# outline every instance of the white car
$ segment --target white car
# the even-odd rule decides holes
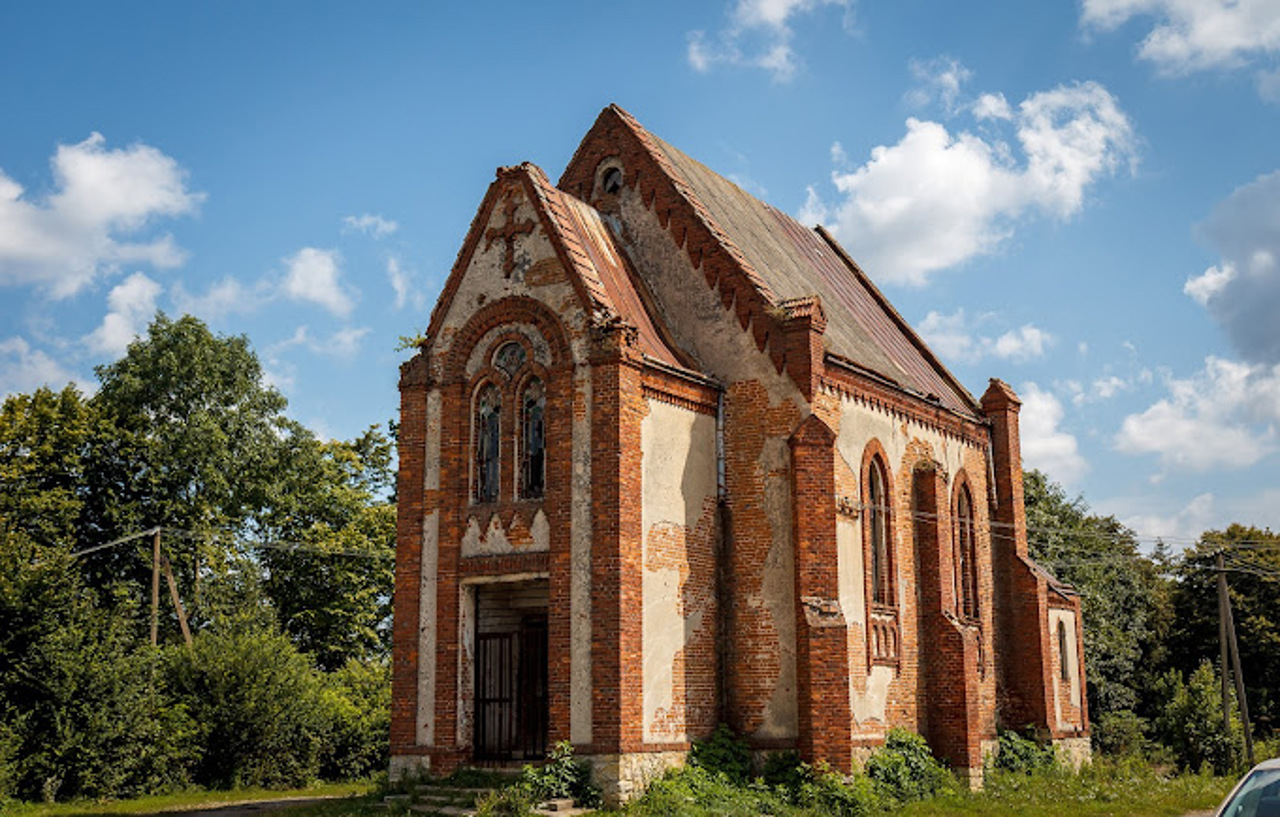
[[[1240,781],[1215,813],[1215,817],[1280,817],[1280,757],[1260,762],[1246,775]]]

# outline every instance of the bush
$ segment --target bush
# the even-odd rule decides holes
[[[867,761],[865,771],[874,784],[877,795],[893,802],[903,803],[926,798],[951,787],[953,780],[946,768],[934,758],[923,736],[901,729],[891,729],[888,733],[885,747],[876,751]]]
[[[838,817],[861,817],[880,809],[881,801],[870,778],[860,775],[845,777],[830,771],[826,764],[820,764],[816,770],[803,763],[801,769],[809,772],[809,780],[801,785],[792,802],[797,805],[823,815],[834,815]]]
[[[677,814],[683,817],[756,817],[763,814],[789,814],[788,805],[783,796],[764,785],[734,785],[724,773],[714,772],[695,764],[684,768],[670,771],[651,784],[645,794],[628,806],[627,813],[649,817],[666,817]]]
[[[1207,764],[1218,774],[1226,774],[1233,770],[1233,747],[1242,740],[1240,722],[1232,716],[1230,723],[1230,735],[1223,735],[1223,717],[1218,676],[1212,664],[1205,660],[1185,684],[1180,672],[1172,669],[1158,680],[1157,687],[1163,705],[1155,724],[1157,736],[1172,752],[1179,767],[1195,772]]]
[[[601,794],[591,781],[589,763],[574,760],[572,745],[567,741],[561,741],[554,746],[548,756],[548,762],[540,767],[524,765],[518,787],[528,792],[535,801],[564,798],[570,798],[580,806],[593,807],[599,804]]]
[[[750,779],[751,769],[751,754],[747,743],[736,735],[726,724],[720,724],[710,737],[693,743],[689,757],[689,763],[712,774],[722,774],[731,782],[738,785],[744,784]]]
[[[1126,756],[1141,756],[1146,753],[1148,724],[1146,720],[1130,710],[1120,710],[1112,712],[1105,712],[1092,722],[1092,743],[1095,750],[1104,754],[1121,757]]]
[[[385,660],[363,661],[352,659],[336,671],[321,676],[324,682],[323,697],[328,728],[320,755],[320,775],[327,780],[353,780],[367,778],[387,768],[389,752],[390,690],[390,663]]]
[[[172,648],[167,670],[176,698],[190,710],[199,725],[203,754],[196,781],[209,787],[276,787],[303,786],[315,779],[320,769],[320,750],[330,730],[321,680],[308,657],[298,652],[284,635],[261,631],[223,634],[207,633],[197,635],[193,649]]]
[[[1032,738],[1021,735],[1011,730],[1002,730],[998,737],[998,753],[988,761],[990,767],[1002,771],[1024,774],[1029,774],[1054,767],[1057,763],[1056,751],[1052,744],[1042,745]]]

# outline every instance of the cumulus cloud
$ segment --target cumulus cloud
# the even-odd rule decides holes
[[[318,304],[337,316],[347,316],[355,306],[353,297],[341,282],[341,255],[335,250],[328,250],[306,247],[284,260],[286,267],[286,274],[282,287],[283,294],[294,300],[309,301]]]
[[[273,359],[285,350],[292,348],[302,348],[313,353],[337,359],[349,360],[355,357],[359,350],[363,339],[371,330],[367,327],[350,327],[339,330],[326,338],[313,337],[306,325],[298,327],[290,338],[273,345],[268,349],[268,357]]]
[[[1016,362],[1024,362],[1042,356],[1053,341],[1052,335],[1029,323],[994,337],[981,334],[980,326],[990,322],[994,316],[984,315],[971,322],[962,307],[949,315],[931,310],[919,325],[919,332],[926,342],[945,359],[956,359],[970,364],[985,358],[994,358]]]
[[[1184,292],[1206,308],[1216,321],[1221,324],[1240,354],[1249,360],[1266,363],[1280,363],[1280,321],[1275,320],[1280,311],[1280,170],[1240,187],[1215,207],[1213,213],[1198,229],[1221,253],[1221,262],[1185,282]]]
[[[113,357],[123,354],[132,340],[144,331],[148,322],[155,313],[157,300],[162,290],[161,286],[141,272],[136,272],[112,289],[108,296],[108,311],[100,325],[83,339],[89,348],[96,353]]]
[[[72,295],[89,283],[99,272],[126,263],[144,263],[158,268],[177,267],[185,257],[170,235],[143,235],[158,219],[192,213],[205,196],[186,189],[186,173],[174,159],[143,143],[120,149],[107,149],[105,138],[96,132],[80,144],[59,145],[51,161],[55,189],[45,197],[29,198],[21,185],[0,170],[0,284],[40,286],[56,298]]]
[[[217,319],[232,314],[251,312],[272,299],[271,285],[263,280],[250,287],[231,277],[226,277],[206,288],[204,293],[191,293],[179,282],[173,286],[171,297],[177,309],[181,312],[199,316],[207,320]]]
[[[404,269],[398,257],[393,255],[387,258],[386,268],[388,279],[395,293],[395,308],[399,310],[410,304],[416,310],[424,310],[426,303],[426,294],[423,287],[417,280],[412,271]]]
[[[359,216],[345,216],[344,221],[344,229],[361,232],[375,239],[379,239],[392,234],[398,230],[398,223],[392,220],[385,219],[380,215],[366,213]]]
[[[1080,453],[1076,436],[1059,428],[1065,415],[1061,402],[1050,392],[1042,389],[1034,383],[1027,383],[1019,390],[1023,403],[1020,415],[1021,449],[1025,467],[1039,469],[1060,483],[1073,484],[1088,471],[1088,463]]]
[[[25,338],[15,336],[0,341],[0,397],[16,393],[29,393],[42,386],[47,386],[56,390],[75,380],[74,376],[43,351],[32,348]]]
[[[1135,17],[1152,17],[1153,25],[1138,47],[1139,58],[1152,62],[1163,75],[1181,75],[1202,70],[1247,68],[1269,63],[1280,51],[1280,6],[1272,0],[1083,0],[1082,24],[1102,30],[1113,30]],[[1273,75],[1262,69],[1258,74],[1259,89],[1265,96]]]
[[[1126,454],[1156,454],[1165,471],[1203,471],[1241,468],[1253,465],[1277,450],[1277,426],[1280,422],[1280,365],[1251,364],[1209,356],[1202,371],[1184,379],[1166,377],[1165,384],[1168,394],[1143,411],[1126,417],[1115,439],[1116,448]]]
[[[917,107],[924,107],[938,101],[948,113],[954,112],[963,84],[972,76],[972,72],[955,59],[943,56],[930,60],[912,60],[909,65],[909,70],[918,84],[906,93],[906,102]]]
[[[853,0],[738,0],[730,14],[729,24],[717,35],[709,37],[702,31],[690,31],[687,36],[687,58],[691,67],[698,72],[706,72],[718,64],[761,68],[769,72],[775,81],[785,82],[793,77],[798,68],[798,57],[792,46],[793,34],[791,23],[795,17],[825,6],[835,6],[843,9],[848,20],[853,8]]]
[[[1115,98],[1100,84],[1089,82],[1061,86],[1027,96],[1004,120],[999,104],[990,95],[977,105],[991,129],[1010,129],[1018,150],[1005,141],[964,131],[953,133],[937,122],[908,118],[906,133],[896,145],[875,147],[868,162],[853,170],[837,169],[831,176],[840,200],[829,207],[812,187],[799,218],[826,224],[878,280],[922,286],[932,274],[997,250],[1013,232],[1018,219],[1033,213],[1066,220],[1082,209],[1085,193],[1096,180],[1135,160],[1134,130]]]

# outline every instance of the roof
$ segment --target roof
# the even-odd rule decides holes
[[[777,303],[815,295],[820,298],[827,321],[825,336],[827,354],[876,374],[921,397],[934,396],[946,408],[973,417],[980,417],[976,401],[940,362],[852,259],[825,230],[806,228],[790,216],[755,197],[651,133],[648,139],[660,149],[668,163],[683,179],[688,188],[766,286]]]

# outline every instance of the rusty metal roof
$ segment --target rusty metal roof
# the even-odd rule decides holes
[[[973,418],[982,417],[975,400],[941,363],[856,264],[827,233],[808,229],[786,214],[752,196],[727,179],[653,135],[646,135],[663,153],[668,165],[682,176],[689,195],[693,195],[779,302],[816,295],[820,298],[828,321],[825,337],[828,354],[876,374],[917,396],[934,400],[946,408]]]

